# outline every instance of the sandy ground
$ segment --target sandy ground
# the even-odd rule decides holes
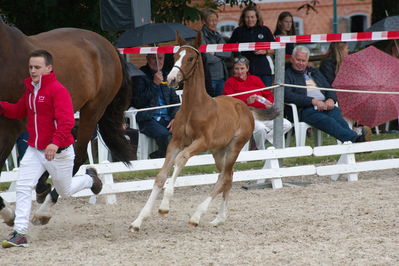
[[[87,204],[87,198],[61,200],[54,209],[54,217],[47,226],[30,226],[29,248],[0,249],[0,265],[399,265],[399,171],[391,170],[361,174],[358,182],[347,183],[343,178],[333,183],[328,178],[312,177],[296,178],[302,184],[298,186],[286,186],[278,191],[269,188],[246,191],[241,188],[243,183],[234,184],[231,195],[229,218],[223,226],[213,227],[208,223],[213,220],[220,202],[220,197],[215,201],[197,228],[188,227],[187,222],[197,206],[209,193],[210,186],[191,188],[178,188],[171,204],[171,213],[167,218],[159,217],[155,209],[151,218],[143,223],[140,233],[130,233],[127,229],[147,199],[149,192],[140,192],[119,194],[117,205],[105,205],[100,198],[98,205]],[[11,228],[1,224],[0,229],[0,238],[6,238]],[[312,184],[303,186],[307,181]]]

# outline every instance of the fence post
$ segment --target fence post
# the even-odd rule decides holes
[[[284,148],[283,122],[284,108],[284,87],[278,87],[274,89],[274,106],[280,111],[280,115],[274,120],[274,130],[273,141],[274,147],[279,148]],[[280,49],[275,49],[275,84],[283,84],[285,79],[285,48]]]

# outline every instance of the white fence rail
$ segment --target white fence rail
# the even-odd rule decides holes
[[[312,148],[307,146],[281,149],[270,148],[266,150],[241,152],[237,160],[239,162],[265,160],[263,169],[239,171],[235,171],[233,180],[234,182],[243,181],[271,179],[274,190],[282,187],[282,178],[317,174],[320,176],[332,175],[332,179],[336,180],[340,174],[347,174],[349,181],[356,181],[358,177],[358,172],[399,168],[399,159],[380,160],[364,162],[356,162],[355,157],[356,153],[393,149],[399,149],[399,139],[385,140],[362,143],[325,146]],[[115,194],[125,192],[148,190],[152,189],[154,180],[141,180],[115,183],[113,179],[113,173],[141,171],[142,170],[158,169],[162,167],[164,159],[154,159],[152,160],[144,160],[132,161],[130,167],[125,166],[124,164],[119,162],[113,163],[106,162],[94,165],[102,179],[104,183],[103,189],[101,193],[106,196],[106,202],[111,204],[116,202],[116,198]],[[307,165],[288,167],[280,167],[278,161],[280,159],[293,157],[312,156],[342,155],[337,164],[319,166]],[[218,175],[217,173],[211,174],[184,176],[178,177],[176,184],[177,187],[202,185],[215,183]],[[186,166],[193,166],[215,164],[212,155],[208,154],[191,157]],[[0,182],[15,182],[18,176],[18,169],[1,173]],[[7,191],[0,194],[7,202],[15,202],[15,191]],[[87,189],[74,194],[74,197],[92,196],[91,191]],[[86,166],[82,166],[77,174],[83,174]]]

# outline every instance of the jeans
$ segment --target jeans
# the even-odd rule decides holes
[[[212,80],[212,86],[215,92],[215,97],[218,96],[222,95],[225,81],[223,80]]]
[[[16,141],[18,152],[18,159],[19,163],[21,161],[26,150],[28,146],[27,141],[27,140],[29,137],[29,135],[27,131],[23,131],[17,139]]]
[[[355,142],[358,136],[355,132],[350,129],[347,123],[343,118],[339,108],[335,107],[331,110],[325,111],[316,111],[313,106],[301,110],[299,116],[300,121],[302,121],[316,128],[321,130],[334,137],[342,142],[348,141]]]
[[[22,160],[19,171],[19,176],[16,182],[16,202],[14,230],[22,234],[27,234],[28,232],[29,218],[31,210],[32,200],[32,191],[41,175],[47,170],[51,176],[53,185],[59,194],[63,197],[67,197],[81,190],[91,187],[93,183],[92,178],[88,175],[77,176],[72,178],[72,173],[75,154],[72,145],[55,156],[54,160],[49,161],[46,159],[44,150],[38,150],[32,147],[28,147]]]
[[[165,157],[167,148],[169,141],[169,139],[170,133],[167,127],[167,125],[171,122],[162,118],[159,122],[154,119],[148,120],[140,122],[139,123],[140,132],[146,135],[151,138],[155,139],[156,143],[157,144],[159,148],[159,152],[164,156],[161,157]]]

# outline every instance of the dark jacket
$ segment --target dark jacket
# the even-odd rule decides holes
[[[275,41],[274,37],[269,28],[265,26],[257,26],[249,28],[245,26],[236,28],[233,32],[232,35],[228,43],[237,43],[260,42],[271,42]],[[234,53],[235,57],[239,54],[243,55],[250,61],[250,65],[249,72],[254,75],[271,75],[271,69],[266,55],[257,55],[252,51],[246,51],[244,52]]]
[[[158,101],[158,90],[153,82],[153,77],[155,73],[146,65],[140,68],[147,76],[141,76],[133,78],[133,94],[131,106],[138,109],[159,106]],[[172,104],[179,103],[179,98],[174,89],[171,88],[166,85],[160,84],[163,94],[165,99],[166,105]],[[151,120],[153,116],[154,110],[149,111],[138,112],[136,116],[136,121],[139,122],[149,120]],[[168,113],[173,120],[179,108],[177,107],[168,107]],[[164,79],[166,81],[166,75],[163,71]]]
[[[334,62],[330,59],[326,59],[321,62],[320,68],[319,68],[321,73],[322,73],[332,87],[332,84],[334,80],[336,75],[335,72],[336,66],[336,62]]]
[[[226,80],[228,76],[227,69],[223,60],[231,57],[231,52],[217,52],[213,55],[209,53],[204,53],[206,58],[207,66],[211,75],[212,80]],[[210,30],[204,25],[201,30],[202,35],[203,39],[202,38],[204,44],[224,44],[225,42],[222,36],[218,32],[214,32]]]
[[[307,89],[303,88],[285,87],[284,94],[284,98],[286,103],[294,103],[299,109],[313,106],[311,102],[313,98],[307,96]],[[285,69],[285,83],[288,84],[301,85],[306,86],[306,82],[302,71],[295,70],[291,65]],[[331,88],[331,87],[321,72],[315,68],[307,67],[306,71],[310,73],[316,84],[319,87]],[[337,100],[336,93],[333,91],[328,91],[320,90],[326,99],[331,98],[336,102]]]

